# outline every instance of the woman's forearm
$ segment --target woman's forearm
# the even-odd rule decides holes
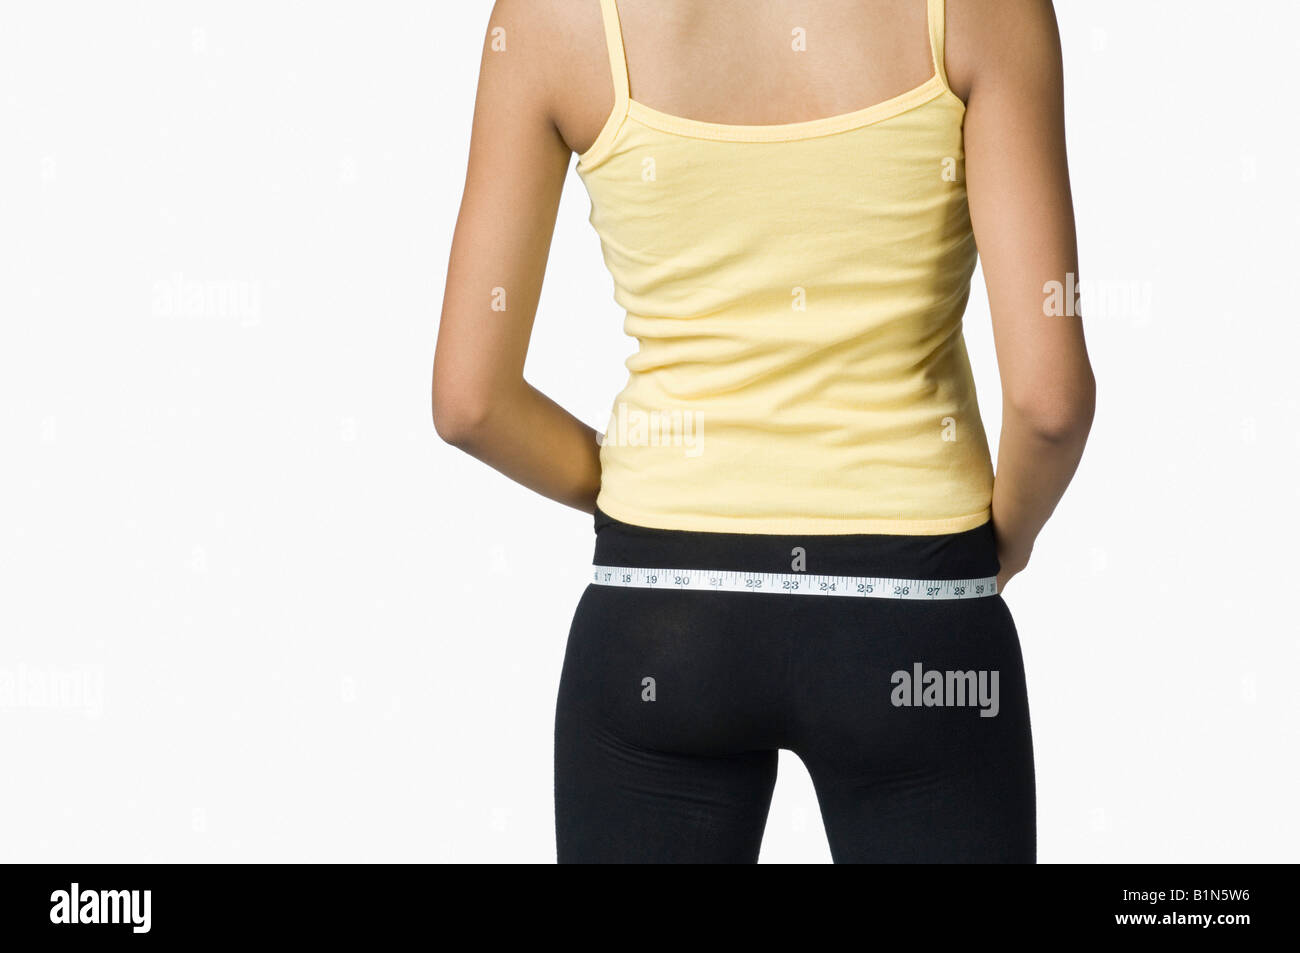
[[[586,512],[593,513],[600,482],[598,433],[523,380],[515,389],[489,402],[476,413],[434,410],[435,427],[444,439],[512,479],[542,495]]]
[[[1004,408],[996,474],[993,491],[992,516],[1001,566],[999,577],[1000,586],[1025,567],[1037,536],[1063,495],[1079,464],[1092,421],[1093,406],[1090,398],[1077,404],[1051,425],[1047,426],[1009,406]]]

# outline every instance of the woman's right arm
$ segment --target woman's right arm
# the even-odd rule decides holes
[[[1046,313],[1047,287],[1076,288],[1078,271],[1076,236],[1066,153],[1061,47],[1051,0],[955,0],[949,3],[949,60],[954,90],[968,102],[965,123],[966,180],[971,217],[988,291],[1003,398],[1002,425],[991,509],[1001,563],[1000,585],[1025,567],[1037,536],[1075,474],[1091,426],[1095,402],[1095,382],[1085,346],[1082,322],[1071,300],[1067,313]]]

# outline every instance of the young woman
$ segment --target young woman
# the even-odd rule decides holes
[[[755,862],[782,747],[796,752],[812,775],[835,862],[1033,862],[1037,837],[1030,723],[1017,632],[999,591],[1027,563],[1036,537],[1076,470],[1093,414],[1094,384],[1076,308],[1045,305],[1076,282],[1076,247],[1065,147],[1060,46],[1050,0],[497,0],[483,63],[465,191],[452,252],[434,370],[433,418],[442,437],[539,493],[594,515],[594,574],[570,630],[555,724],[556,847],[560,862]],[[521,373],[563,181],[574,153],[626,324],[639,346],[602,436],[526,383]],[[978,248],[988,289],[1004,400],[995,480],[960,330]],[[494,288],[507,289],[509,310],[492,309]]]

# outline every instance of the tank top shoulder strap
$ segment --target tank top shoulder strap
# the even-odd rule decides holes
[[[945,64],[945,35],[946,21],[945,0],[928,0],[928,20],[931,50],[936,74],[946,88],[949,85]]]
[[[613,81],[615,100],[614,107],[616,112],[626,106],[630,95],[629,75],[622,35],[621,25],[616,0],[599,0],[603,19],[607,50]]]

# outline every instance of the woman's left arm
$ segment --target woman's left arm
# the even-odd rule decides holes
[[[546,31],[543,9],[527,0],[498,0],[490,24],[506,27],[507,51],[494,52],[490,40],[484,46],[464,193],[452,245],[434,365],[432,393],[433,421],[440,437],[544,496],[592,513],[600,479],[597,433],[526,382],[523,370],[571,151],[552,120],[544,43],[523,41]]]

